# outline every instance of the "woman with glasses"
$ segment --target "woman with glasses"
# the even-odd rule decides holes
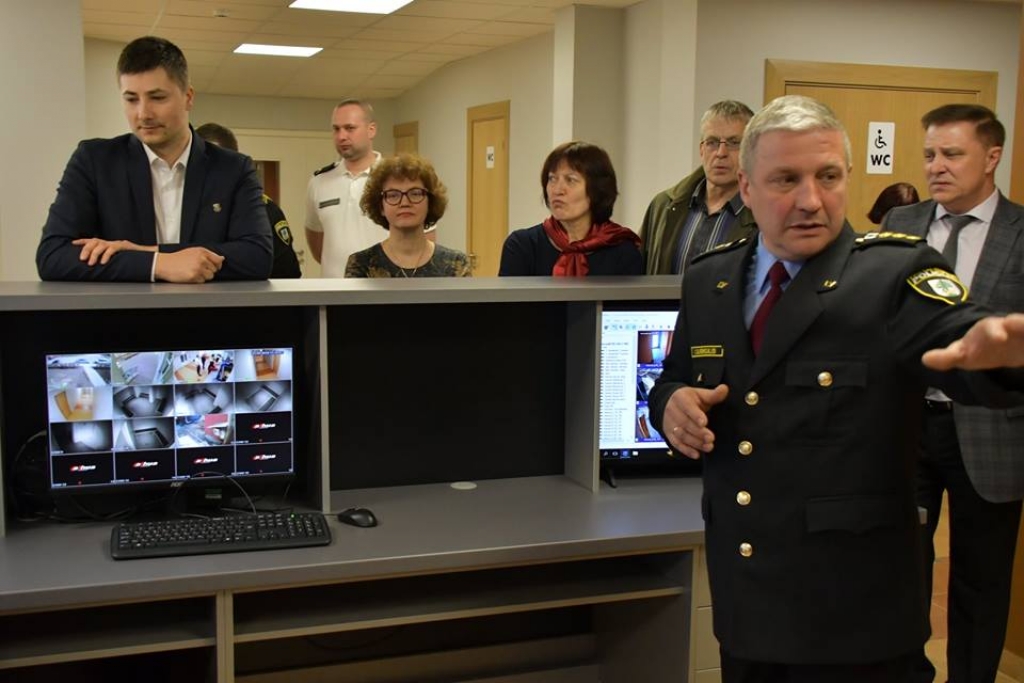
[[[616,176],[609,157],[603,149],[585,142],[575,141],[560,145],[549,154],[542,168],[541,179],[544,201],[551,214],[542,224],[510,233],[504,244],[499,272],[500,276],[532,276],[638,275],[642,273],[642,258],[639,250],[640,240],[636,233],[610,220],[617,194]]]
[[[389,232],[388,237],[368,249],[352,254],[347,261],[345,277],[362,278],[462,277],[471,275],[468,257],[461,252],[436,244],[426,236],[425,229],[439,222],[447,205],[446,190],[429,161],[417,156],[405,154],[381,160],[371,171],[359,205],[369,218]]]

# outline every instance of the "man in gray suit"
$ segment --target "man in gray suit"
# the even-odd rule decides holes
[[[938,390],[928,390],[922,445],[923,451],[918,477],[918,503],[928,510],[925,545],[929,571],[927,586],[931,594],[931,567],[934,560],[933,538],[945,489],[950,507],[950,571],[948,601],[948,680],[954,683],[990,683],[995,680],[1006,632],[1014,553],[1024,494],[1024,463],[1018,455],[1024,446],[1024,409],[997,410],[954,404]],[[1000,160],[1006,131],[992,111],[980,105],[950,104],[929,112],[921,119],[925,130],[925,168],[931,200],[892,210],[881,223],[884,230],[925,236],[929,245],[941,251],[970,292],[969,298],[1001,312],[1024,311],[1024,208],[1000,195],[993,176]],[[933,681],[935,670],[921,653],[921,681]]]

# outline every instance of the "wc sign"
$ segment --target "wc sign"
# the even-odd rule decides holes
[[[866,174],[893,174],[894,156],[895,122],[869,122],[868,127],[867,158]]]

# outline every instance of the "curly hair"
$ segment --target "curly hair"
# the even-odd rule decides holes
[[[385,184],[390,179],[419,180],[428,192],[428,206],[425,227],[429,227],[435,224],[443,217],[448,201],[446,187],[439,179],[435,170],[429,161],[419,156],[410,154],[402,154],[392,157],[384,158],[372,168],[360,201],[360,206],[365,215],[386,230],[390,228],[383,211],[383,193]]]

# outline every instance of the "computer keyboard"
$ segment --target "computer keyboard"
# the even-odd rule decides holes
[[[330,530],[322,514],[313,512],[291,513],[242,513],[224,517],[204,518],[184,518],[158,521],[123,523],[116,525],[111,532],[111,554],[114,559],[130,559],[276,549],[328,545],[332,542]]]

